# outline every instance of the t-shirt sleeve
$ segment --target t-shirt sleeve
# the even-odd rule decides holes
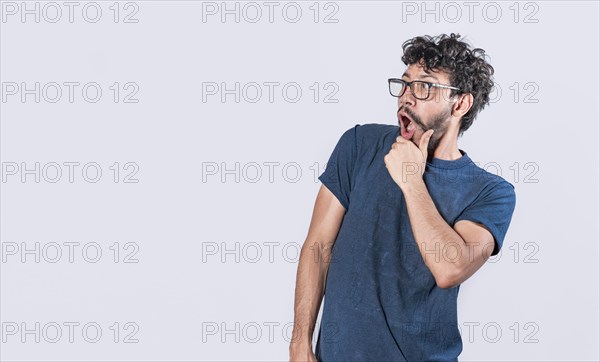
[[[344,132],[335,147],[326,165],[325,171],[319,176],[319,180],[334,194],[344,208],[348,210],[350,199],[350,193],[354,184],[353,175],[357,152],[356,131],[358,124]]]
[[[506,234],[511,221],[516,202],[516,197],[513,185],[506,181],[501,181],[488,188],[487,188],[477,197],[475,201],[462,212],[455,221],[455,223],[461,220],[468,220],[482,224],[488,229],[494,238],[495,242],[494,248],[491,255],[498,254],[502,246],[504,238]]]

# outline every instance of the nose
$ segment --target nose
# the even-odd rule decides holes
[[[416,100],[416,99],[412,93],[410,87],[406,87],[403,93],[399,98],[398,96],[398,104],[399,108],[401,108],[408,105],[411,106],[415,106]]]

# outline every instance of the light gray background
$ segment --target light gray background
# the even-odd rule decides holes
[[[287,360],[291,328],[297,252],[306,235],[322,169],[341,133],[359,122],[395,124],[396,100],[388,94],[386,79],[403,73],[401,43],[416,35],[458,32],[489,54],[500,92],[458,144],[480,165],[494,166],[516,187],[517,205],[501,256],[489,262],[461,287],[458,306],[464,346],[461,360],[599,360],[598,178],[599,58],[598,2],[514,2],[477,3],[471,22],[464,2],[457,2],[462,14],[457,19],[456,6],[438,2],[439,11],[422,18],[422,3],[347,1],[319,4],[319,22],[314,22],[313,2],[296,2],[303,11],[299,21],[292,24],[280,15],[285,2],[277,3],[272,24],[262,3],[263,18],[256,23],[211,15],[202,22],[202,2],[137,1],[136,23],[122,23],[124,15],[132,11],[121,1],[119,23],[113,22],[112,2],[97,2],[104,12],[97,23],[86,22],[80,14],[85,1],[77,6],[72,24],[65,13],[58,23],[8,16],[1,24],[1,81],[43,85],[53,82],[98,82],[104,93],[97,104],[82,100],[80,86],[72,104],[64,96],[57,104],[9,95],[1,105],[1,161],[5,166],[12,162],[33,168],[36,163],[97,162],[104,173],[97,184],[83,180],[80,165],[71,184],[65,171],[57,183],[7,175],[1,186],[1,320],[31,329],[40,322],[41,341],[35,344],[33,335],[5,335],[0,357],[4,360]],[[202,82],[235,84],[279,82],[272,104],[265,93],[258,103],[211,96],[202,102]],[[37,241],[41,248],[52,243],[80,242],[71,264],[64,245],[62,259],[54,263],[8,252],[10,245],[33,247]],[[134,82],[139,86],[136,103],[113,102],[110,85]],[[336,103],[324,103],[325,88],[314,102],[311,84],[337,83]],[[289,103],[280,95],[283,84],[298,82],[303,92],[298,103]],[[81,326],[92,321],[102,327],[102,336],[96,344],[83,339]],[[96,242],[104,253],[95,264],[82,259],[81,247]],[[123,183],[126,162],[138,164],[137,183]],[[124,263],[125,243],[137,244],[136,263]],[[138,326],[136,343],[123,343],[129,321]],[[62,337],[56,344],[45,341],[54,336],[53,322],[62,325]],[[80,323],[70,344],[64,322]],[[114,182],[109,167],[117,161],[121,167],[120,182]],[[120,242],[120,261],[114,262],[110,245]],[[214,176],[202,171],[213,162],[221,168]],[[277,162],[271,183],[265,162]],[[325,14],[335,11],[336,23],[323,23]],[[224,176],[220,163],[233,170],[237,161],[240,169]],[[120,322],[119,343],[109,326]],[[497,22],[492,22],[496,6],[503,10]],[[263,172],[256,183],[255,179],[257,163]],[[206,328],[217,325],[220,329],[211,335]],[[295,181],[297,167],[303,174]]]

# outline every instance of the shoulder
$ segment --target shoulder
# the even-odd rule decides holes
[[[501,171],[500,167],[488,167],[482,168],[474,162],[471,162],[471,166],[473,171],[471,174],[481,186],[483,195],[493,195],[496,197],[502,197],[515,198],[514,185],[501,176]]]
[[[399,135],[399,130],[398,126],[374,123],[368,123],[364,124],[356,124],[344,131],[340,138],[340,143],[347,145],[352,144],[358,148],[362,145],[370,146],[381,143],[384,140],[390,137],[394,138]]]
[[[364,124],[356,124],[345,131],[343,137],[353,141],[358,146],[365,144],[370,145],[376,144],[389,137],[397,137],[399,133],[399,129],[398,126],[375,123],[366,123]]]
[[[386,148],[386,145],[390,144],[391,145],[399,134],[399,127],[391,125],[375,123],[368,123],[364,124],[356,124],[352,127],[346,130],[342,136],[342,143],[349,147],[353,146],[353,151],[356,156],[375,157],[375,154]]]

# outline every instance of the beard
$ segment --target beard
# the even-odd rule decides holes
[[[425,132],[433,128],[434,132],[430,139],[428,146],[428,160],[430,160],[438,146],[442,137],[446,132],[449,125],[447,121],[451,114],[451,104],[448,108],[432,116],[428,123],[423,122],[422,118],[417,115],[407,108],[403,110],[411,117],[411,119],[423,132]],[[403,107],[399,107],[398,112],[403,109]]]

